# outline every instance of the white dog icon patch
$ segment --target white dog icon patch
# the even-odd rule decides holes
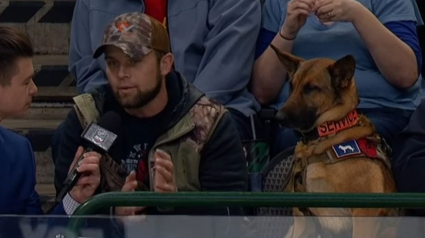
[[[360,154],[361,152],[356,140],[351,140],[332,146],[332,147],[337,157],[340,158],[352,155]]]

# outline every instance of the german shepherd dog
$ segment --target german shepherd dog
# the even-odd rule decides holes
[[[390,149],[385,142],[375,131],[373,124],[363,115],[357,114],[356,108],[360,103],[354,77],[356,63],[353,56],[348,55],[336,61],[325,58],[306,60],[278,50],[275,46],[271,45],[283,65],[287,69],[291,91],[289,97],[286,102],[276,115],[281,124],[292,129],[301,136],[302,140],[298,142],[295,148],[293,173],[294,179],[290,181],[293,192],[338,193],[396,193],[396,186],[390,169]],[[294,220],[291,236],[296,238],[308,237],[314,233],[314,228],[325,237],[335,237],[348,234],[344,237],[363,238],[390,237],[395,236],[395,228],[383,225],[382,219],[376,217],[400,215],[400,210],[396,209],[330,208],[308,208],[304,213],[298,208],[293,208]],[[317,222],[311,223],[311,219],[306,218],[311,215],[316,217]]]

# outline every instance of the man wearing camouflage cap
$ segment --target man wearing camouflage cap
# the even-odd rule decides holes
[[[101,117],[105,112],[114,111],[122,117],[122,132],[108,154],[101,161],[110,169],[101,168],[100,192],[117,191],[149,190],[159,192],[194,191],[246,191],[247,174],[244,155],[240,138],[229,113],[223,106],[211,100],[184,79],[184,75],[172,70],[173,56],[170,52],[169,41],[166,29],[160,22],[144,14],[135,12],[123,14],[115,18],[106,28],[101,46],[94,51],[94,58],[99,57],[104,54],[106,62],[106,72],[109,84],[90,94],[84,94],[74,98],[77,106],[69,114],[64,123],[64,130],[58,152],[58,160],[56,166],[55,183],[59,192],[79,144],[79,137],[87,123]],[[175,208],[168,212],[175,214],[239,214],[240,209],[185,209]],[[143,211],[152,214],[165,211],[155,208],[116,208],[114,212],[118,215],[133,215]]]
[[[189,82],[202,91],[209,97],[224,105],[230,112],[242,140],[252,140],[253,134],[249,118],[260,110],[260,105],[247,88],[251,75],[254,58],[255,46],[261,25],[261,6],[259,0],[182,0],[177,1],[163,0],[124,0],[116,1],[94,0],[76,0],[75,8],[71,28],[69,59],[69,67],[71,74],[75,77],[79,93],[89,92],[106,83],[106,65],[102,56],[94,60],[91,56],[100,43],[104,27],[114,18],[122,13],[133,12],[142,12],[156,19],[166,26],[170,39],[171,50],[174,56],[175,69],[182,73]]]

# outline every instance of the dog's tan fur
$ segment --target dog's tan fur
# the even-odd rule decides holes
[[[288,126],[302,133],[313,129],[325,122],[336,121],[340,120],[357,107],[359,100],[354,78],[355,62],[353,57],[347,56],[337,61],[323,58],[307,60],[282,52],[272,45],[272,47],[289,74],[292,91],[287,101],[277,114],[278,119],[287,119]],[[307,167],[305,186],[307,192],[334,193],[393,193],[397,191],[391,172],[381,161],[365,157],[345,160],[332,164],[317,163],[311,164]],[[337,234],[352,229],[352,238],[375,238],[382,234],[383,227],[376,217],[398,215],[393,209],[365,209],[359,208],[355,209],[335,208],[309,208],[310,212],[314,214],[322,227],[334,234]],[[311,141],[298,143],[295,149],[295,159],[308,158],[312,156],[322,154],[332,146],[350,140],[364,138],[376,138],[377,142],[381,138],[376,134],[373,124],[361,114],[357,126],[340,131],[334,134]],[[297,238],[303,237],[314,232],[312,220],[306,217],[295,207],[293,215],[298,216],[295,220],[292,237]],[[393,233],[387,230],[386,237]],[[352,217],[370,217],[356,219]],[[315,117],[310,119],[305,117]]]

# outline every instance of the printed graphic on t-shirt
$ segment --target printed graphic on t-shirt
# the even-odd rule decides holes
[[[148,169],[147,165],[148,155],[148,144],[144,143],[142,147],[142,144],[138,144],[133,146],[126,159],[121,161],[122,167],[126,170],[128,174],[135,169],[137,177],[137,180],[145,183],[148,179]]]

